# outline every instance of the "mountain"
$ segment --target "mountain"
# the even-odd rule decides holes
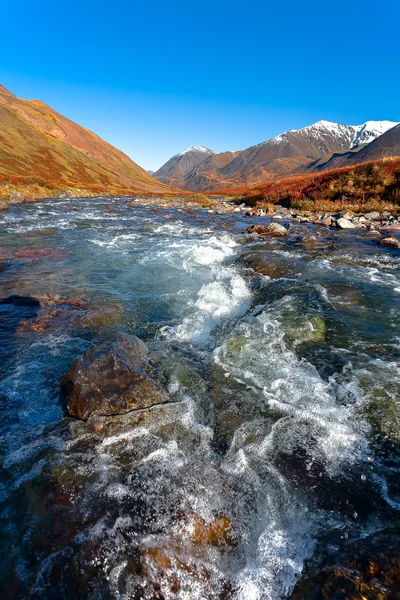
[[[400,156],[400,124],[398,124],[360,150],[357,157],[357,162],[365,162],[393,156]]]
[[[245,183],[289,175],[300,168],[304,169],[314,161],[356,148],[375,139],[397,123],[386,121],[370,121],[358,126],[351,126],[325,121],[320,121],[314,124],[298,130],[291,130],[283,133],[267,141],[242,151],[236,158],[218,173],[222,178],[237,183]]]
[[[335,154],[327,160],[314,165],[313,171],[318,171],[350,166],[394,156],[400,156],[400,123],[388,130],[380,136],[376,138],[356,152],[351,152]]]
[[[203,154],[196,152],[195,157],[197,164],[190,169],[190,165],[178,166],[187,153],[192,154],[194,146],[169,161],[154,175],[157,179],[184,189],[195,191],[207,191],[273,179],[280,177],[287,177],[297,173],[302,173],[340,166],[335,163],[328,165],[328,161],[339,156],[345,165],[349,159],[358,163],[363,159],[360,153],[366,144],[370,144],[398,124],[390,121],[369,121],[360,125],[344,125],[323,120],[298,130],[290,130],[264,142],[239,152],[215,154],[203,147]]]
[[[225,183],[218,174],[220,170],[233,160],[237,155],[239,151],[226,151],[228,152],[214,153],[210,154],[201,162],[183,176],[175,179],[170,183],[180,188],[192,191],[205,191],[210,189],[210,185],[215,185],[217,180],[221,186]]]
[[[87,129],[78,125],[60,114],[39,100],[25,100],[17,97],[0,85],[0,175],[17,179],[38,178],[52,186],[83,188],[94,191],[101,190],[110,193],[164,193],[172,190],[154,179],[126,155]]]
[[[182,178],[194,168],[201,163],[204,159],[213,154],[213,152],[204,146],[191,146],[182,152],[174,156],[170,159],[158,170],[154,174],[154,178],[163,183],[174,185],[177,180]]]

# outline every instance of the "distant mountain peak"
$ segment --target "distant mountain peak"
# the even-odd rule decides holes
[[[213,154],[213,151],[212,151],[204,146],[194,145],[189,147],[178,155],[178,156],[182,156],[190,152],[201,152],[209,154]]]
[[[300,129],[294,129],[286,131],[264,142],[259,145],[268,145],[266,144],[277,145],[289,142],[290,134],[317,138],[321,136],[328,135],[343,140],[344,149],[349,150],[354,148],[360,145],[369,143],[399,123],[386,120],[380,121],[368,121],[360,125],[347,125],[336,122],[332,122],[325,120],[320,120],[315,123],[304,127]]]
[[[400,123],[386,120],[380,121],[373,121],[371,120],[357,126],[352,126],[356,133],[353,142],[352,140],[351,148],[354,148],[358,146],[363,144],[367,144],[373,141]]]

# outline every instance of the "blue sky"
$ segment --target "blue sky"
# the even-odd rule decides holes
[[[0,82],[20,97],[40,99],[78,123],[87,127],[124,151],[146,169],[156,169],[172,155],[194,144],[205,145],[216,151],[246,148],[288,129],[301,127],[321,119],[357,124],[370,119],[400,120],[400,46],[399,39],[400,3],[396,0],[360,0],[268,2],[264,0],[147,1],[61,0],[1,0],[2,32],[0,39]]]

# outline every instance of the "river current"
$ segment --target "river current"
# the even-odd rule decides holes
[[[56,599],[95,598],[126,599],[130,598],[276,600],[289,598],[306,564],[350,541],[396,526],[400,504],[399,474],[400,408],[400,251],[379,247],[373,235],[355,230],[339,232],[292,223],[288,239],[260,238],[243,235],[248,225],[267,221],[235,214],[210,215],[200,210],[159,209],[117,198],[52,200],[9,208],[0,224],[0,301],[13,295],[36,299],[38,303],[11,300],[0,303],[0,445],[2,465],[0,487],[1,541],[0,576],[2,597]],[[93,345],[120,331],[135,333],[147,343],[153,360],[165,375],[170,403],[111,419],[99,430],[65,416],[60,399],[59,380],[75,359]]]

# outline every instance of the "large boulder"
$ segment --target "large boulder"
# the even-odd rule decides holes
[[[255,233],[262,236],[277,236],[279,237],[288,235],[288,230],[283,226],[274,222],[272,222],[265,226],[257,225],[250,226],[246,229],[246,233],[251,234]]]
[[[70,416],[85,420],[92,416],[111,416],[125,413],[134,410],[147,408],[157,404],[167,402],[168,398],[161,385],[154,376],[154,368],[149,361],[147,348],[143,341],[133,335],[127,334],[118,334],[109,340],[94,347],[77,359],[61,381],[61,390],[66,403],[66,410]]]

